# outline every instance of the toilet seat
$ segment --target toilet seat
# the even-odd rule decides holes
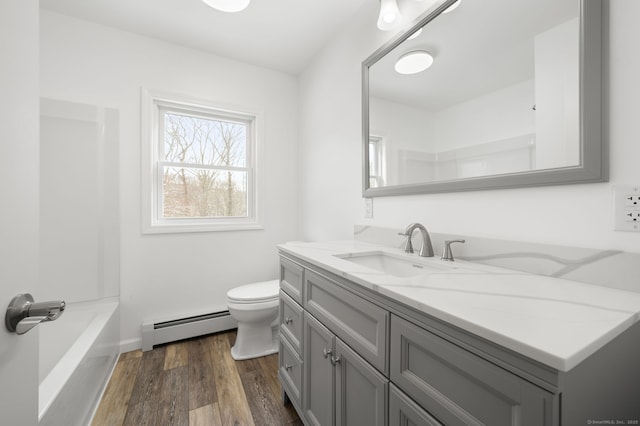
[[[272,302],[279,299],[279,280],[273,280],[240,286],[232,289],[227,292],[227,301],[234,304],[252,304],[264,302]]]

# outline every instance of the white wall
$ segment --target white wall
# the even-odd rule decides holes
[[[580,164],[579,135],[579,35],[580,31],[579,19],[575,18],[548,30],[536,36],[534,41],[535,51],[535,102],[537,106],[536,116],[536,163],[539,168],[549,168]]]
[[[640,90],[640,57],[636,53],[640,46],[640,31],[635,18],[640,15],[640,3],[636,0],[616,0],[611,2],[610,67],[610,183],[428,195],[375,198],[373,220],[364,219],[361,195],[361,149],[360,72],[361,62],[390,36],[377,30],[375,25],[377,2],[367,2],[348,28],[334,39],[301,75],[301,182],[302,231],[305,238],[311,240],[350,238],[354,223],[403,228],[412,221],[422,222],[429,229],[436,232],[598,248],[617,249],[640,252],[640,233],[613,232],[612,185],[618,183],[640,184],[640,142],[640,129],[636,124],[639,111],[636,95]],[[328,129],[323,123],[335,124]],[[331,163],[331,173],[326,172]]]
[[[534,102],[534,80],[527,80],[480,96],[435,112],[433,119],[436,124],[434,138],[437,142],[437,151],[441,152],[520,136],[535,133],[535,113],[532,109]]]
[[[226,291],[235,286],[255,281],[275,278],[278,273],[276,244],[296,238],[298,220],[296,179],[297,133],[297,81],[293,76],[248,65],[110,28],[43,11],[41,15],[41,96],[113,108],[120,111],[121,290],[121,337],[129,350],[139,343],[142,320],[194,313],[203,313],[226,309]],[[222,103],[245,106],[264,111],[265,178],[261,188],[265,203],[263,222],[264,230],[253,231],[157,235],[141,235],[140,189],[140,86]]]
[[[369,98],[370,133],[384,138],[386,171],[386,185],[410,184],[433,181],[524,171],[531,168],[530,147],[516,141],[528,140],[536,132],[536,117],[532,107],[534,103],[534,80],[530,79],[436,111],[416,108],[374,97]]]

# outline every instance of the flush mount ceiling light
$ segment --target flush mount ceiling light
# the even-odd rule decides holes
[[[395,71],[401,74],[413,74],[421,72],[427,69],[433,64],[434,60],[433,56],[429,52],[422,50],[414,50],[416,51],[411,51],[404,54],[395,62]]]
[[[231,12],[229,13],[238,12],[244,10],[249,4],[251,0],[202,0],[204,3],[213,8],[225,12]]]
[[[448,13],[454,10],[460,5],[461,1],[462,0],[458,0],[455,2],[450,6],[441,13]]]
[[[381,4],[380,11],[377,23],[377,27],[383,31],[388,31],[394,29],[399,22],[400,14],[398,6],[396,0],[381,0]]]

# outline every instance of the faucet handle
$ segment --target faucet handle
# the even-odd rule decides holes
[[[412,233],[400,232],[399,231],[398,235],[403,236],[407,237],[406,238],[405,242],[403,244],[403,249],[405,253],[414,253],[414,251],[412,243]]]
[[[443,254],[442,252],[441,260],[446,261],[454,261],[453,252],[452,254],[451,245],[453,243],[465,243],[465,239],[458,239],[454,240],[445,240],[444,243]]]

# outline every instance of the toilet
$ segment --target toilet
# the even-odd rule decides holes
[[[278,352],[279,279],[270,281],[254,283],[233,288],[227,292],[227,304],[230,314],[238,323],[238,329],[235,343],[231,350],[233,360],[244,360],[268,355]]]

